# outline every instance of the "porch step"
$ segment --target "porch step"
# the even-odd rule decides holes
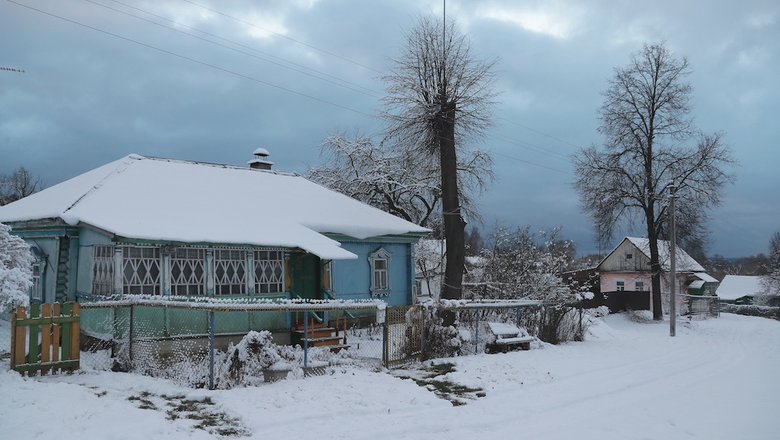
[[[316,327],[314,328],[308,328],[308,336],[311,340],[311,338],[318,338],[331,336],[336,330],[331,327]],[[302,339],[304,335],[304,331],[302,327],[300,328],[297,327],[293,329],[293,334]]]
[[[328,336],[324,337],[318,337],[310,338],[305,339],[310,347],[319,347],[332,346],[339,345],[339,343],[343,338],[340,336]]]

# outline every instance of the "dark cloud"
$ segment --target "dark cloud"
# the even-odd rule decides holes
[[[61,2],[17,0],[21,3],[172,53],[163,52],[5,2],[0,5],[0,65],[24,69],[26,73],[0,72],[0,174],[25,165],[51,185],[130,152],[159,156],[242,164],[257,145],[268,148],[279,168],[301,172],[318,160],[320,139],[336,131],[375,133],[382,128],[378,117],[384,88],[380,77],[403,46],[404,33],[420,14],[441,13],[441,1],[242,1],[216,2],[105,0]],[[623,65],[644,41],[662,40],[692,63],[696,122],[704,131],[723,130],[742,166],[734,170],[739,181],[727,189],[723,206],[712,212],[712,251],[732,256],[763,252],[770,234],[780,227],[780,180],[777,176],[780,98],[776,80],[780,71],[780,7],[774,1],[702,2],[659,1],[645,4],[629,1],[448,2],[447,11],[470,37],[476,56],[486,59],[499,58],[496,87],[500,92],[494,128],[478,145],[495,153],[497,180],[480,202],[487,227],[497,218],[506,223],[564,227],[564,233],[577,241],[581,251],[595,250],[587,219],[582,216],[570,184],[572,167],[565,158],[581,146],[599,143],[596,114],[604,87],[614,67]],[[176,28],[180,33],[94,4],[101,4]],[[180,32],[215,39],[190,27],[223,37],[220,47]],[[143,11],[177,21],[175,25]]]

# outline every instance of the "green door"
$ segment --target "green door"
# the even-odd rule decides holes
[[[292,255],[290,261],[292,285],[292,290],[294,294],[307,299],[322,299],[319,287],[320,283],[319,275],[320,273],[320,260],[317,256],[309,254],[302,254],[300,255]]]

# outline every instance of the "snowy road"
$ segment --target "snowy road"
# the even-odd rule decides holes
[[[619,314],[592,328],[587,342],[514,353],[454,358],[455,370],[439,378],[485,390],[486,396],[456,407],[410,380],[346,367],[329,376],[285,381],[261,387],[212,392],[179,388],[169,382],[132,375],[95,372],[25,381],[12,373],[0,373],[0,388],[4,397],[0,404],[0,428],[13,439],[55,435],[59,438],[212,438],[206,431],[195,429],[188,419],[166,420],[166,402],[160,395],[184,394],[187,399],[212,398],[215,409],[235,417],[253,438],[414,439],[446,438],[453,439],[512,438],[551,439],[776,439],[776,415],[780,400],[780,322],[725,314],[719,319],[680,325],[676,339],[669,338],[667,324],[636,323]],[[137,400],[127,400],[146,391],[159,410],[138,408]],[[36,423],[41,414],[56,414],[57,422],[49,426]],[[61,421],[74,428],[63,433]]]

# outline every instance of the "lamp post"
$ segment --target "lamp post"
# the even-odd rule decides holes
[[[670,223],[670,284],[670,336],[674,337],[676,333],[676,248],[675,211],[676,185],[672,184],[669,188],[670,192],[670,211],[669,215]]]

